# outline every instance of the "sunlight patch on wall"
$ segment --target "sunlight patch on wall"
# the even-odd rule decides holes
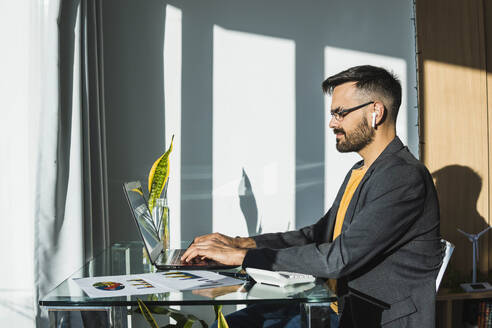
[[[213,140],[213,230],[232,235],[252,235],[261,232],[281,231],[295,228],[295,48],[295,43],[291,40],[276,38],[224,29],[214,25],[213,38]]]
[[[182,142],[181,133],[181,91],[182,45],[182,13],[180,9],[167,5],[166,10],[164,47],[164,84],[165,106],[165,125],[166,147],[169,147],[172,135],[175,135],[173,151],[170,156],[170,174],[168,190],[168,200],[170,208],[170,243],[172,248],[180,248],[181,234],[181,225],[180,221],[181,213],[181,146]]]
[[[402,89],[402,103],[399,112],[397,122],[397,134],[405,145],[407,142],[407,66],[405,60],[398,58],[385,56],[369,53],[331,47],[326,46],[324,50],[325,74],[325,78],[335,74],[353,66],[362,65],[370,65],[382,67],[396,74],[401,83]],[[329,123],[331,118],[329,114],[331,106],[331,97],[326,95],[325,100],[325,203],[326,212],[331,206],[342,183],[346,173],[361,157],[356,153],[339,153],[335,146],[336,142],[333,132],[329,127]]]

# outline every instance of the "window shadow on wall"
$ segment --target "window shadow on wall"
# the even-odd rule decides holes
[[[386,0],[368,3],[354,0],[344,1],[314,1],[306,2],[290,0],[259,1],[217,1],[107,0],[103,2],[106,111],[107,115],[108,173],[111,242],[138,238],[121,192],[121,183],[130,178],[139,178],[143,181],[156,154],[161,154],[164,141],[164,102],[163,59],[165,8],[168,3],[182,11],[182,81],[181,126],[182,130],[181,145],[181,240],[189,240],[197,235],[212,232],[213,106],[213,26],[217,25],[227,29],[295,41],[295,158],[296,164],[295,215],[297,228],[310,224],[323,215],[324,207],[325,126],[324,97],[320,86],[325,77],[324,48],[328,46],[400,58],[407,62],[408,108],[414,107],[414,54],[411,15],[411,1],[404,3]],[[409,110],[408,125],[416,123],[416,112]],[[384,15],[384,20],[373,20]]]
[[[139,180],[146,184],[147,176],[153,163],[165,150],[165,138],[163,54],[166,7],[164,2],[159,0],[149,0],[144,2],[131,0],[102,0],[103,14],[104,81],[107,153],[108,196],[110,237],[111,243],[128,240],[139,240],[138,234],[122,191],[122,182]]]

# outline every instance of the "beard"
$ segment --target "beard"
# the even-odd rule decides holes
[[[363,118],[354,131],[348,134],[342,129],[333,129],[334,133],[343,133],[343,139],[337,139],[336,147],[338,151],[343,153],[348,152],[357,152],[361,150],[371,143],[374,139],[374,130],[369,125],[367,120],[364,116]]]

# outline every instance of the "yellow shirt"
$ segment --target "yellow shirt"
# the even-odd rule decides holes
[[[333,235],[333,240],[335,240],[341,233],[345,215],[351,200],[364,175],[367,170],[362,168],[356,169],[351,171],[351,176],[348,182],[340,203],[337,214],[335,224]],[[336,290],[336,279],[329,279],[328,282],[329,285],[332,290]],[[333,302],[330,306],[338,314],[338,306],[337,302]]]

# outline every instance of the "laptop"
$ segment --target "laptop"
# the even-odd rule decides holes
[[[123,184],[124,193],[136,224],[141,238],[151,262],[158,270],[183,269],[189,270],[198,269],[204,270],[211,269],[225,269],[237,267],[238,266],[225,265],[212,260],[197,260],[189,262],[181,261],[181,257],[187,249],[173,249],[165,250],[158,234],[156,227],[149,210],[147,202],[144,196],[144,191],[139,180],[133,182],[127,182]]]

